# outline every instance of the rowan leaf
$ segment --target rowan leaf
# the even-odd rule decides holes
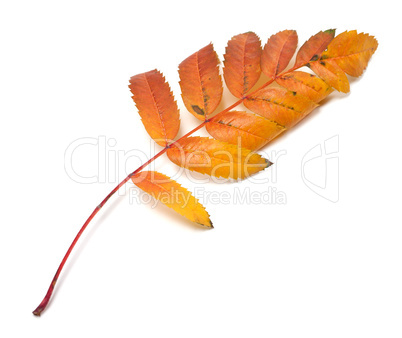
[[[176,136],[180,124],[177,106],[169,87],[161,73],[156,70],[134,76],[131,80],[130,88],[145,127],[152,138],[165,147],[121,181],[97,206],[85,222],[74,239],[55,274],[46,295],[33,314],[39,316],[47,306],[64,265],[76,243],[90,222],[117,191],[131,179],[140,188],[190,220],[212,228],[212,224],[205,209],[192,194],[170,178],[157,172],[142,172],[143,169],[165,153],[173,163],[188,169],[213,176],[234,179],[243,179],[264,169],[273,163],[248,148],[257,149],[284,130],[294,125],[308,114],[333,88],[346,92],[350,90],[347,75],[358,76],[362,74],[378,45],[374,37],[354,31],[344,32],[334,39],[334,29],[315,34],[302,46],[296,56],[295,66],[285,72],[298,38],[294,31],[284,31],[271,36],[264,49],[262,68],[270,79],[250,94],[246,94],[258,78],[260,71],[257,61],[261,52],[259,41],[254,32],[237,35],[229,41],[225,56],[225,78],[229,88],[239,99],[215,116],[211,115],[218,105],[222,97],[222,80],[219,74],[218,59],[211,43],[186,59],[179,66],[180,84],[184,103],[189,111],[203,122],[176,141],[170,142]],[[189,137],[205,126],[214,139],[203,137]],[[248,108],[261,116],[239,111],[230,111],[242,103]],[[309,66],[319,77],[295,70],[303,66]],[[281,87],[275,86],[274,81]]]
[[[184,188],[178,183],[167,176],[158,172],[152,171],[143,171],[133,176],[132,179],[133,183],[156,199],[186,218],[193,222],[200,224],[209,228],[213,228],[213,226],[209,215],[202,204],[191,194],[191,192]]]
[[[310,62],[309,66],[315,73],[329,85],[339,91],[346,93],[350,91],[349,82],[345,73],[337,64],[334,60],[319,60],[321,61]]]
[[[229,143],[205,137],[189,137],[178,141],[167,150],[167,154],[170,160],[177,165],[188,169],[194,171],[212,176],[235,179],[244,179],[266,168],[272,164],[270,161],[262,157],[258,154],[247,149],[238,147]]]
[[[261,59],[261,67],[264,74],[270,78],[275,78],[276,75],[280,73],[286,68],[294,54],[297,47],[298,39],[296,31],[292,30],[285,30],[272,35],[269,39],[264,47]]]
[[[318,104],[306,97],[294,91],[290,91],[283,88],[267,87],[260,90],[247,98],[244,102],[245,106],[252,111],[287,128],[290,128],[302,119],[318,106]]]
[[[222,82],[219,72],[219,60],[212,44],[209,44],[192,55],[180,63],[179,68],[180,84],[183,101],[188,111],[192,113],[196,117],[201,120],[208,119],[221,101],[223,91]]]
[[[151,137],[157,143],[162,146],[167,146],[175,137],[179,131],[180,123],[179,109],[168,84],[162,74],[157,70],[153,70],[148,72],[131,77],[129,87],[133,95],[133,99],[138,109],[139,114],[146,130]]]
[[[207,123],[206,128],[209,134],[216,139],[240,146],[252,150],[256,150],[262,147],[286,129],[282,126],[273,121],[271,121],[260,116],[242,111],[230,111],[218,115],[214,117]]]
[[[351,31],[345,31],[334,38],[328,46],[328,49],[322,54],[321,59],[326,60],[330,59],[334,60],[343,71],[349,75],[356,77],[360,76],[366,68],[371,57],[378,47],[378,42],[374,37],[367,34],[361,33],[358,34],[356,30]]]
[[[294,67],[295,69],[307,64],[310,60],[314,59],[318,59],[322,53],[327,47],[334,37],[335,33],[335,29],[329,29],[331,30],[321,31],[315,35],[305,42],[299,50],[296,56],[296,59]]]
[[[239,98],[243,97],[254,85],[259,79],[261,72],[260,62],[261,56],[261,45],[260,40],[256,34],[252,32],[247,32],[249,33],[240,34],[233,37],[229,40],[223,62],[224,66],[223,71],[225,82],[228,88],[233,95]]]
[[[332,88],[321,79],[315,75],[300,71],[294,71],[276,78],[276,82],[283,87],[291,91],[297,92],[297,93],[302,95],[317,103],[324,99],[326,97],[333,91]]]

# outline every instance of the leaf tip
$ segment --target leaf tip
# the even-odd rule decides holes
[[[336,29],[327,29],[329,30],[325,30],[324,33],[331,35],[332,35],[334,38]]]
[[[266,166],[265,169],[269,167],[274,164],[274,163],[269,160],[264,158],[265,162],[266,162]]]
[[[212,221],[208,218],[207,222],[203,223],[197,222],[195,222],[204,228],[207,229],[214,229],[214,227]]]

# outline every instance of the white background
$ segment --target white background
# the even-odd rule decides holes
[[[400,63],[401,53],[397,2],[339,1],[334,2],[276,1],[187,2],[117,1],[10,1],[0,6],[1,51],[0,56],[1,219],[0,224],[0,336],[5,337],[266,337],[402,337],[401,206],[401,152]],[[254,190],[261,195],[271,187],[286,195],[286,203],[227,203],[210,200],[203,201],[216,227],[210,231],[200,229],[165,207],[136,204],[129,198],[135,189],[132,185],[114,197],[94,220],[74,251],[61,276],[48,309],[38,318],[31,313],[42,299],[62,257],[82,224],[95,207],[118,182],[113,169],[105,171],[109,177],[97,183],[85,184],[74,181],[65,171],[65,150],[76,139],[105,137],[110,157],[137,149],[148,156],[155,151],[140,121],[127,87],[130,76],[157,68],[166,75],[181,109],[181,135],[199,123],[185,110],[180,98],[177,66],[185,58],[212,41],[221,60],[228,38],[247,31],[257,32],[264,44],[270,35],[284,29],[297,29],[300,44],[317,32],[336,27],[338,32],[355,29],[375,35],[380,45],[363,76],[351,82],[351,93],[347,95],[334,94],[307,119],[262,150],[268,157],[275,151],[287,152],[273,166],[256,177],[270,179],[269,183],[198,184],[183,176],[177,180],[193,192],[199,187],[213,193]],[[332,202],[309,189],[302,179],[302,159],[309,151],[334,136],[339,140],[339,150],[328,164],[327,194],[339,195],[338,202]],[[73,168],[82,176],[97,176],[99,166],[96,146],[82,146],[72,157]],[[317,183],[325,182],[325,161],[324,157],[305,167],[304,176]],[[123,157],[116,165],[120,180],[137,167],[141,159]],[[155,169],[170,176],[178,169],[164,158],[155,163]],[[227,106],[234,99],[227,93],[222,104]]]

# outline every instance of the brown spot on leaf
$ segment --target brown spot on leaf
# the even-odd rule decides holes
[[[196,114],[198,114],[204,116],[205,114],[204,110],[198,106],[197,105],[193,105],[191,106],[193,110]]]

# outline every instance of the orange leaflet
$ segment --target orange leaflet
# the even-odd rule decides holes
[[[289,91],[283,88],[274,88],[268,87],[263,89],[248,97],[244,102],[245,106],[252,111],[287,128],[289,128],[298,122],[319,105],[294,91]]]
[[[133,99],[137,107],[145,128],[150,136],[161,146],[166,146],[174,139],[178,132],[180,125],[179,111],[169,86],[162,74],[157,69],[144,73],[131,77],[129,87],[133,95]]]
[[[258,150],[286,129],[277,123],[256,115],[242,111],[231,111],[220,114],[213,118],[207,123],[206,128],[210,135],[216,139],[243,147],[252,150]]]
[[[250,32],[234,36],[228,43],[224,57],[224,64],[223,73],[226,84],[231,93],[235,96],[239,98],[243,97],[254,85],[259,79],[261,72],[260,64],[261,52],[261,44],[257,35],[251,32]]]
[[[335,37],[329,45],[327,50],[323,53],[321,58],[322,60],[333,59],[343,71],[352,76],[356,77],[361,76],[371,57],[378,47],[378,42],[374,37],[363,33],[357,34],[356,30],[344,32]]]
[[[133,183],[156,199],[177,212],[191,221],[210,228],[214,228],[209,215],[202,204],[186,189],[184,188],[178,183],[167,176],[155,171],[145,171],[139,173],[132,177]]]
[[[237,179],[244,179],[266,168],[273,163],[265,159],[258,154],[244,148],[240,148],[235,145],[206,137],[189,137],[175,143],[167,150],[167,154],[170,160],[177,165],[188,169],[194,171],[212,176],[219,177]]]
[[[298,39],[296,31],[292,30],[285,30],[271,36],[265,46],[263,52],[261,59],[261,67],[264,74],[270,78],[275,78],[275,76],[284,70],[289,63],[297,47]]]
[[[331,29],[323,32],[322,31],[313,36],[307,41],[301,47],[296,56],[296,60],[295,64],[293,68],[295,69],[307,64],[310,60],[314,58],[318,59],[322,52],[326,49],[328,45],[334,37],[335,33],[335,29]]]
[[[205,120],[212,114],[220,102],[222,96],[223,88],[218,66],[219,62],[217,55],[213,48],[212,44],[209,44],[180,63],[179,67],[180,85],[184,104],[189,111],[200,120]]]
[[[346,75],[343,71],[337,64],[334,60],[327,60],[323,61],[321,60],[319,61],[312,62],[308,65],[313,71],[329,85],[339,91],[346,93],[350,91],[349,82]]]
[[[315,75],[300,71],[294,71],[284,75],[276,78],[276,82],[283,87],[291,91],[297,92],[299,94],[308,98],[313,101],[317,103],[321,101],[333,91],[332,88],[321,79]]]

